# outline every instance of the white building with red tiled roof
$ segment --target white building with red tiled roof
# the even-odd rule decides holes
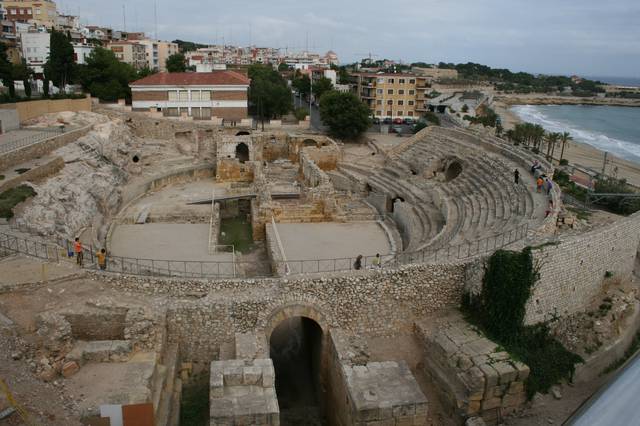
[[[132,107],[133,111],[156,112],[162,112],[164,116],[180,117],[186,115],[195,119],[201,119],[208,120],[214,118],[237,121],[247,118],[248,97],[247,97],[250,80],[244,75],[238,72],[226,70],[202,73],[158,73],[130,83],[132,94]]]

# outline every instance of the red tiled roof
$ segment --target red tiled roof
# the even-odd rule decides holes
[[[129,84],[132,86],[153,86],[157,85],[176,86],[203,85],[246,85],[250,84],[250,80],[244,75],[234,71],[224,70],[226,71],[218,71],[203,73],[192,72],[170,73],[157,73],[136,81]]]

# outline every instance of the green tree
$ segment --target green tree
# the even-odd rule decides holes
[[[168,57],[166,61],[166,65],[167,71],[171,73],[176,72],[186,72],[186,59],[183,53],[177,53]]]
[[[144,67],[137,71],[137,79],[141,79],[148,76],[155,74],[157,71],[152,69],[147,66]]]
[[[47,76],[62,93],[64,93],[66,86],[72,82],[74,72],[76,67],[73,47],[68,37],[63,33],[58,31],[52,30],[50,37],[50,51],[49,58],[45,65],[44,70]]]
[[[337,71],[338,77],[338,84],[349,84],[350,82],[351,77],[346,67],[342,66],[338,68],[338,73]]]
[[[45,75],[45,78],[43,80],[43,96],[46,98],[50,97],[49,96],[49,91],[50,81]]]
[[[282,76],[269,65],[256,64],[249,67],[248,74],[251,81],[249,95],[249,99],[253,113],[262,119],[267,118],[275,118],[285,114],[292,110],[293,106],[293,102],[290,90]]]
[[[561,133],[559,138],[561,145],[561,152],[559,161],[562,161],[565,149],[566,144],[573,139],[570,134],[569,132],[565,132]]]
[[[278,71],[280,72],[284,72],[289,70],[289,66],[285,63],[283,62],[278,65]]]
[[[88,57],[85,65],[80,68],[80,80],[83,88],[91,93],[91,95],[105,101],[114,101],[119,99],[131,97],[129,82],[136,78],[136,72],[133,67],[125,63],[118,61],[113,52],[102,48],[96,48]]]
[[[9,61],[7,53],[7,47],[4,43],[0,42],[0,78],[4,86],[8,87],[10,98],[15,98],[15,89],[13,76],[14,74],[13,68],[13,64]]]
[[[314,83],[312,89],[313,89],[313,93],[316,99],[320,99],[324,94],[332,90],[333,90],[333,85],[330,79],[325,77],[321,77],[318,81]]]
[[[349,93],[342,93],[335,91],[329,91],[323,95],[320,101],[320,115],[323,123],[329,127],[329,134],[340,139],[355,139],[368,129],[371,124],[369,108],[355,94]]]
[[[297,90],[301,97],[308,97],[310,93],[311,87],[311,83],[308,75],[301,75],[297,74],[294,78],[292,83],[292,87]]]
[[[13,80],[21,80],[23,83],[26,97],[30,98],[32,93],[31,86],[31,78],[33,74],[32,70],[26,65],[26,60],[23,59],[21,63],[13,66]]]
[[[423,120],[418,120],[416,124],[413,127],[412,131],[414,134],[417,133],[425,128],[429,127],[428,126],[427,122]]]

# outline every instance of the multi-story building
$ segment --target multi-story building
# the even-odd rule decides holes
[[[74,62],[81,65],[85,64],[88,57],[93,51],[95,48],[95,46],[86,43],[80,42],[77,43],[72,41],[72,45],[74,50]]]
[[[125,41],[112,41],[106,47],[111,50],[119,61],[132,65],[134,68],[139,69],[145,68],[148,64],[146,54],[146,46],[137,42]]]
[[[80,30],[80,17],[71,15],[58,14],[56,22],[56,29],[61,30]]]
[[[85,26],[80,29],[80,31],[86,39],[94,39],[99,41],[105,43],[111,40],[113,36],[113,31],[111,28],[94,26]]]
[[[6,19],[13,21],[29,23],[33,23],[39,26],[41,25],[51,29],[56,26],[58,17],[56,3],[50,0],[41,0],[37,1],[29,0],[2,0],[3,7],[6,11]]]
[[[48,59],[50,48],[50,34],[46,32],[21,32],[20,36],[22,52],[22,56],[26,62],[27,66],[33,70],[36,75],[42,75],[44,71],[44,65]]]
[[[250,81],[246,76],[237,72],[228,70],[205,73],[157,73],[131,83],[132,99],[132,108],[136,111],[150,111],[161,112],[166,116],[178,117],[185,114],[194,119],[201,119],[208,120],[215,117],[227,120],[239,121],[247,117],[247,93]]]
[[[166,72],[166,61],[170,56],[179,52],[179,46],[175,43],[157,40],[143,39],[136,42],[146,47],[146,58],[148,66],[150,69],[162,72]]]
[[[357,81],[355,87],[361,100],[369,106],[372,116],[379,118],[416,118],[426,112],[426,78],[412,74],[399,74],[379,73],[375,74],[365,73],[355,74]]]

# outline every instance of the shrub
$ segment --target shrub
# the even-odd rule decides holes
[[[563,158],[559,161],[559,165],[563,166],[567,166],[569,163],[569,161],[568,160]]]
[[[297,120],[302,121],[304,121],[307,115],[309,114],[308,109],[307,109],[303,107],[299,107],[295,109],[294,114]]]
[[[18,204],[24,201],[30,197],[35,196],[36,192],[30,186],[24,185],[19,186],[0,193],[0,217],[2,218],[9,219],[13,217],[13,208]]]
[[[424,117],[427,121],[428,122],[436,125],[440,125],[440,118],[433,112],[429,111],[425,113]]]

